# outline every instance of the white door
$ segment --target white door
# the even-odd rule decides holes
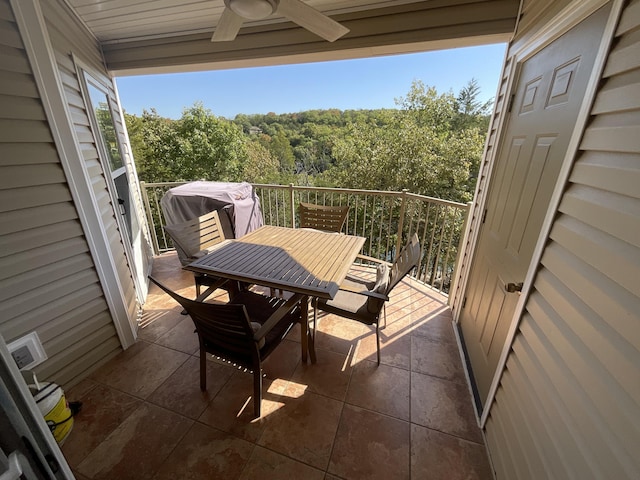
[[[123,153],[121,142],[114,123],[115,109],[106,87],[88,73],[84,72],[85,85],[90,103],[87,107],[93,113],[94,134],[106,176],[110,177],[111,183],[109,187],[118,219],[118,223],[122,236],[122,240],[135,284],[139,302],[143,303],[147,293],[147,281],[146,277],[149,272],[150,250],[144,237],[137,210],[132,194],[130,183],[132,175],[128,170]]]
[[[465,307],[461,310],[460,325],[480,403],[487,398],[515,311],[518,298],[566,152],[593,67],[596,55],[608,16],[608,8],[602,8],[558,39],[521,64],[501,149],[495,164],[489,189],[485,213],[467,289]]]

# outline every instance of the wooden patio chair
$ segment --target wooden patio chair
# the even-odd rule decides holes
[[[421,249],[417,234],[414,234],[401,251],[392,265],[374,258],[358,254],[358,258],[378,265],[376,271],[376,280],[368,282],[362,279],[349,275],[341,285],[339,290],[333,299],[321,299],[317,298],[313,300],[314,310],[314,330],[317,324],[317,313],[318,309],[369,325],[375,325],[376,329],[377,353],[377,361],[380,365],[380,347],[379,324],[381,313],[383,314],[384,322],[386,327],[386,303],[392,290],[419,262]]]
[[[187,265],[207,254],[209,249],[225,240],[225,236],[220,224],[220,220],[217,211],[213,211],[204,215],[182,223],[163,226],[165,230],[170,237],[175,247],[180,261],[183,266]],[[201,296],[201,287],[205,286],[209,287],[216,286],[220,279],[216,277],[209,276],[204,274],[194,273],[194,277],[197,295]]]
[[[328,206],[305,203],[300,202],[298,211],[299,215],[299,224],[300,228],[310,228],[330,232],[340,232],[344,225],[349,210],[349,206]]]
[[[228,304],[220,303],[206,303],[185,298],[170,290],[155,279],[149,275],[149,279],[183,306],[194,322],[200,345],[200,389],[206,392],[206,353],[212,354],[232,363],[253,371],[254,388],[253,397],[254,415],[260,418],[262,393],[262,363],[275,349],[287,335],[293,326],[298,322],[306,332],[306,322],[302,322],[302,312],[300,303],[304,296],[297,294],[286,300],[265,296],[245,290],[236,293]]]

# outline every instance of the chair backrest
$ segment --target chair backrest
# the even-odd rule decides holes
[[[201,344],[207,352],[216,354],[228,360],[233,360],[242,365],[250,368],[257,352],[257,345],[253,338],[253,330],[245,307],[240,304],[218,304],[198,302],[185,298],[169,289],[149,275],[150,280],[178,302],[187,312],[193,321]]]
[[[420,258],[421,249],[417,234],[415,232],[400,252],[393,264],[391,268],[390,279],[387,289],[387,295],[412,269],[418,265]]]
[[[349,210],[349,206],[329,206],[309,204],[300,202],[299,207],[299,224],[300,228],[312,228],[325,231],[334,232],[341,232]]]
[[[164,228],[171,238],[175,247],[182,265],[187,265],[196,259],[198,253],[207,249],[225,240],[225,236],[220,224],[220,220],[217,211],[213,211],[204,215],[188,221],[178,224],[166,225]]]

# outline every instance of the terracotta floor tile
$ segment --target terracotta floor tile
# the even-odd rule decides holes
[[[145,398],[155,390],[180,366],[189,358],[187,354],[157,345],[151,344],[136,355],[131,357],[118,368],[110,370],[104,375],[97,376],[96,380],[112,387],[140,398]]]
[[[82,397],[89,393],[89,391],[98,386],[99,384],[90,378],[86,378],[81,381],[70,389],[65,391],[65,395],[68,401],[78,400]]]
[[[411,346],[410,335],[396,335],[390,336],[386,328],[380,332],[381,340],[380,354],[381,358],[380,363],[409,370],[411,363]],[[365,337],[359,342],[355,357],[357,361],[367,360],[377,362],[377,347],[375,335],[374,331],[372,326],[372,335]]]
[[[355,365],[346,399],[347,403],[388,415],[404,420],[409,421],[410,417],[410,371],[368,361],[364,361]]]
[[[472,400],[467,386],[414,372],[411,373],[411,422],[436,430],[479,443],[483,441],[480,429],[477,425],[472,405]]]
[[[184,317],[180,313],[182,308],[178,306],[174,306],[173,308],[153,309],[146,307],[141,319],[138,331],[138,338],[151,342],[155,342],[160,337],[173,328],[182,321]]]
[[[235,372],[233,367],[221,365],[208,360],[206,364],[207,368],[207,391],[203,392],[200,389],[200,362],[198,357],[191,357],[181,366],[161,385],[147,398],[148,401],[190,418],[197,419],[223,386]]]
[[[429,337],[415,335],[411,337],[411,370],[416,372],[438,377],[447,380],[462,384],[466,382],[461,358],[456,344],[448,342],[436,341]]]
[[[445,434],[414,424],[411,428],[411,440],[412,444],[411,459],[411,473],[413,479],[429,478],[435,480],[489,480],[493,478],[484,445],[471,442]]]
[[[336,438],[330,463],[327,472],[349,480],[367,480],[410,479],[410,424],[406,422],[345,404]]]
[[[76,467],[112,432],[141,405],[141,400],[102,385],[96,384],[95,388],[88,391],[83,396],[67,397],[70,399],[82,402],[82,409],[74,418],[74,425],[62,448],[65,458],[72,467]]]
[[[105,383],[104,380],[110,376],[119,376],[123,370],[130,362],[134,358],[145,350],[153,345],[153,344],[143,340],[139,340],[127,349],[122,351],[113,358],[99,368],[89,376],[89,379],[93,380],[99,383]]]
[[[422,312],[418,311],[413,313],[413,321],[414,325],[412,329],[412,335],[417,335],[426,336],[436,341],[440,341],[452,343],[456,342],[453,329],[451,312],[443,306],[442,308],[434,311]]]
[[[237,371],[222,388],[213,400],[198,419],[201,422],[237,436],[251,442],[256,442],[261,436],[273,413],[283,406],[279,393],[272,393],[270,389],[272,382],[267,379],[263,379],[263,395],[261,417],[256,419],[253,415],[253,379],[252,374]]]
[[[324,312],[320,312],[318,324],[317,335],[315,342],[316,349],[320,349],[332,351],[344,355],[352,355],[359,341],[364,337],[372,335],[372,328],[359,322],[339,317],[335,315],[330,315]]]
[[[199,350],[199,342],[197,334],[195,332],[195,325],[189,316],[184,316],[179,314],[181,320],[171,329],[158,338],[155,343],[175,350],[189,354],[193,354]]]
[[[317,350],[317,363],[313,364],[300,363],[292,376],[291,380],[296,383],[308,386],[308,391],[330,397],[339,400],[344,401],[346,394],[352,369],[351,364],[347,356],[336,353],[326,350]]]
[[[253,444],[221,431],[196,422],[190,429],[159,469],[153,480],[188,480],[233,479],[238,478],[250,457],[254,448]]]
[[[152,478],[160,466],[182,438],[193,422],[183,417],[161,408],[147,404],[143,404],[130,415],[128,419],[117,428],[78,466],[77,470],[82,474],[93,479],[143,480]]]
[[[324,472],[262,447],[256,446],[250,459],[240,476],[240,480],[253,480],[257,479],[264,480],[298,479],[303,480],[323,480],[324,476]]]
[[[258,443],[260,445],[320,469],[325,469],[328,464],[342,408],[342,402],[309,392],[305,392],[302,396],[296,399],[289,399],[283,407],[275,413],[267,425]]]
[[[263,372],[269,379],[290,379],[301,360],[301,344],[297,342],[285,339],[276,348],[267,359],[263,363]]]

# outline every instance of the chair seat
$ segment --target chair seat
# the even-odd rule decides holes
[[[248,315],[252,322],[263,325],[280,305],[285,304],[285,299],[270,297],[245,290],[237,293],[228,304],[243,304],[247,311]],[[260,355],[264,360],[289,332],[294,324],[297,320],[296,314],[290,312],[268,332],[264,339],[264,344],[260,349]]]
[[[329,313],[334,313],[338,315],[356,320],[366,324],[371,325],[377,322],[378,313],[370,313],[368,306],[369,297],[349,291],[339,290],[333,299],[317,299],[317,305],[320,309]],[[371,290],[375,283],[362,280],[349,276],[341,285],[352,289]]]

